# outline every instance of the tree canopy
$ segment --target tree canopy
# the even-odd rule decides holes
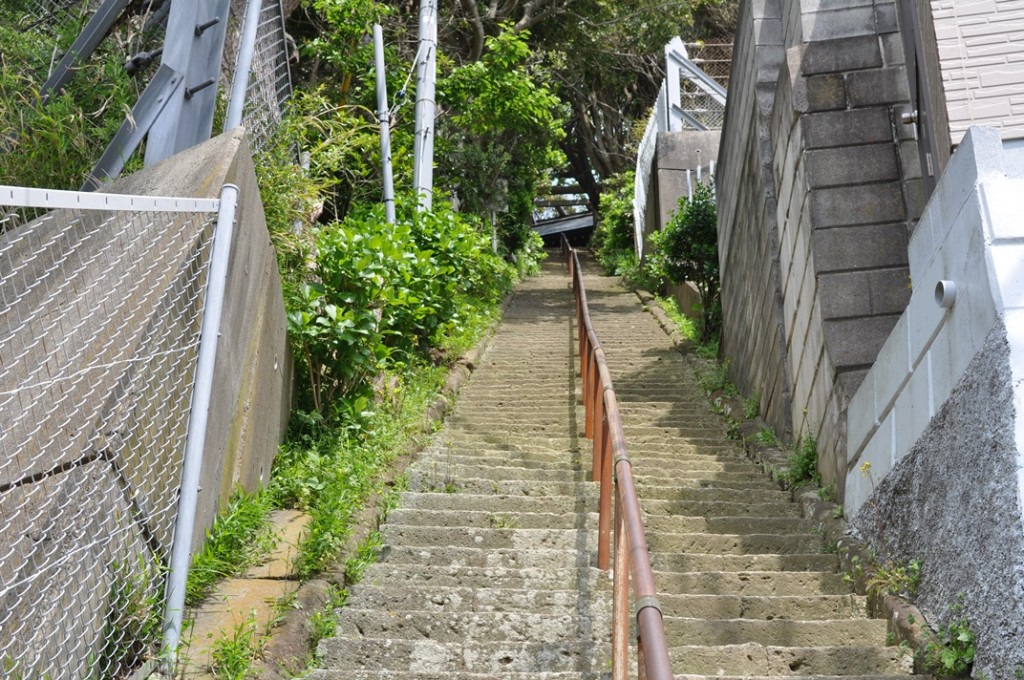
[[[439,0],[439,90],[441,101],[438,128],[449,137],[439,146],[449,170],[439,167],[439,174],[462,199],[478,205],[494,180],[506,180],[513,196],[526,175],[542,172],[544,163],[574,178],[597,206],[599,199],[599,182],[631,166],[635,157],[631,142],[634,129],[653,104],[664,72],[663,46],[676,34],[695,39],[721,39],[732,32],[736,0]],[[304,78],[313,83],[330,83],[338,98],[351,103],[365,97],[372,84],[369,46],[365,38],[373,21],[384,25],[393,58],[410,65],[416,56],[419,3],[411,0],[308,0],[299,28],[313,38],[307,42]],[[404,91],[406,73],[397,68],[388,81],[393,93]],[[553,143],[565,156],[550,154]],[[471,177],[479,182],[475,190],[466,180]]]

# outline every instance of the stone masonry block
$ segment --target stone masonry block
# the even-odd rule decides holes
[[[841,109],[846,107],[846,93],[843,74],[826,74],[802,78],[797,78],[793,85],[793,92],[792,97],[794,110],[801,112],[810,112]]]
[[[903,266],[907,264],[908,235],[903,224],[885,224],[883,225],[867,225],[856,227],[813,230],[812,239],[815,265],[818,272],[823,273],[840,270],[862,269],[897,266]]]
[[[896,16],[896,5],[892,2],[888,2],[884,3],[880,2],[875,5],[875,27],[878,34],[888,34],[897,33],[899,29]]]
[[[759,47],[763,45],[780,45],[784,44],[784,39],[781,21],[775,18],[766,18],[764,19],[753,19],[754,26],[755,44]]]
[[[876,144],[863,146],[806,151],[804,158],[811,188],[857,184],[895,180],[899,179],[898,162],[892,144]]]
[[[902,193],[898,182],[818,189],[811,190],[810,207],[812,223],[815,228],[835,226],[846,226],[887,223],[902,221],[905,217]]]
[[[837,371],[848,368],[869,366],[877,359],[878,352],[886,340],[899,317],[894,315],[847,319],[836,319],[823,321],[826,344],[834,366]]]
[[[846,87],[851,107],[855,108],[885,104],[889,104],[907,101],[909,97],[907,80],[904,67],[900,66],[875,70],[859,71],[846,74]]]
[[[892,135],[889,114],[884,107],[843,111],[832,111],[805,115],[801,119],[801,124],[804,134],[805,147],[809,149],[837,147],[858,144],[892,141]]]
[[[878,39],[873,34],[822,42],[809,43],[805,48],[800,72],[806,76],[826,73],[882,67],[882,57]]]
[[[818,292],[821,311],[823,319],[832,319],[872,315],[901,314],[905,308],[910,296],[909,281],[909,271],[906,267],[897,269],[875,270],[821,274],[818,278]]]
[[[841,38],[863,35],[874,35],[875,29],[874,7],[870,6],[859,6],[857,7],[844,7],[825,11],[804,13],[801,18],[804,39],[809,42],[820,41],[828,41]]]
[[[881,48],[883,58],[885,66],[894,66],[901,65],[905,63],[902,40],[899,33],[890,33],[880,36]]]
[[[751,4],[751,16],[756,19],[769,18],[778,18],[780,15],[780,0],[753,0]]]

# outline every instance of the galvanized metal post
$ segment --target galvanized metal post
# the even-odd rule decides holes
[[[190,560],[207,426],[212,395],[217,346],[222,315],[239,187],[226,183],[222,188],[207,283],[194,386],[187,430],[178,508],[175,524],[166,593],[162,658],[165,674],[172,677],[180,644],[185,598],[185,591]]]
[[[390,116],[388,107],[386,74],[382,28],[379,24],[374,24],[373,31],[378,111],[377,113],[380,127],[383,182],[383,189],[386,219],[388,224],[394,224],[396,220],[395,209],[395,201],[392,169],[390,135]]]
[[[241,126],[251,69],[255,51],[255,45],[262,8],[263,0],[249,0],[246,6],[245,17],[240,39],[233,80],[224,125],[224,131],[228,131]]]
[[[417,67],[417,95],[415,115],[414,178],[414,190],[418,197],[418,209],[423,210],[430,210],[432,206],[433,160],[433,142],[435,111],[435,90],[437,35],[437,13],[436,0],[421,0],[419,26],[420,49],[421,59]]]

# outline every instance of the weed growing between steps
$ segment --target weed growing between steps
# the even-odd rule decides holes
[[[275,540],[268,518],[273,506],[271,497],[264,489],[251,494],[238,489],[229,503],[227,510],[217,518],[201,550],[193,557],[186,586],[186,606],[195,607],[210,594],[221,579],[241,574],[247,568],[260,562],[273,549]]]
[[[410,369],[404,377],[390,375],[391,397],[376,404],[359,400],[347,419],[338,427],[316,426],[304,427],[283,446],[276,461],[270,491],[276,506],[302,510],[313,516],[300,547],[296,566],[299,578],[307,578],[328,568],[351,534],[354,519],[372,493],[382,491],[380,477],[397,457],[409,451],[409,440],[422,433],[426,409],[435,400],[448,374],[443,367],[421,365]]]

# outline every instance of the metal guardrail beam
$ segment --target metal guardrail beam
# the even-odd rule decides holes
[[[116,178],[122,171],[126,162],[134,153],[159,118],[166,105],[182,87],[183,76],[163,63],[134,106],[131,114],[123,123],[97,162],[83,186],[82,191],[92,191],[99,188],[105,183]]]
[[[40,90],[44,100],[52,94],[60,91],[74,75],[76,66],[81,62],[88,59],[109,32],[127,5],[129,0],[104,0],[90,20],[60,61]]]
[[[171,6],[166,39],[162,55],[162,63],[184,76],[184,87],[174,92],[150,130],[146,148],[145,163],[151,165],[210,138],[217,98],[216,93],[228,20],[229,0],[215,0],[201,3],[197,0],[174,0]]]

